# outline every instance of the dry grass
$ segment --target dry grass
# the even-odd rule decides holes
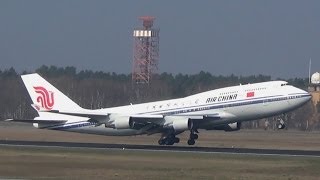
[[[320,175],[320,158],[265,156],[229,155],[218,154],[162,152],[145,152],[122,150],[124,151],[106,150],[91,150],[60,148],[0,147],[0,178],[29,178],[33,179],[37,178],[44,179],[48,178],[65,179],[132,179],[130,180],[140,179],[241,179],[319,179]]]
[[[287,179],[319,179],[320,175],[320,158],[298,157],[259,156],[194,153],[159,152],[147,152],[131,151],[70,149],[68,148],[46,148],[12,147],[0,146],[0,178],[11,178],[44,179],[48,178],[53,179],[166,179]],[[200,138],[196,145],[200,146],[262,148],[289,149],[320,150],[320,132],[284,131],[243,130],[236,132],[208,131],[200,131]],[[159,136],[112,137],[43,130],[35,129],[31,127],[22,125],[16,126],[10,124],[0,123],[0,139],[19,140],[56,141],[79,142],[114,143],[141,144],[156,144]],[[178,145],[184,145],[188,134],[181,134],[182,142]]]

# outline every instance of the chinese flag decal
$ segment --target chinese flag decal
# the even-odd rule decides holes
[[[254,95],[254,92],[247,92],[247,97],[254,97],[255,93]]]

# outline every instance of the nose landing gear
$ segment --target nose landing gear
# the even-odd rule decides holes
[[[286,117],[285,113],[284,115],[280,116],[276,119],[276,126],[278,129],[282,129],[286,128],[285,121]]]
[[[278,129],[284,129],[285,128],[285,124],[283,119],[279,118],[277,120],[277,124],[276,125]]]

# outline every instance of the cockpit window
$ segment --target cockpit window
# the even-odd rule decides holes
[[[286,86],[287,84],[288,83],[285,83],[281,84],[281,86]]]

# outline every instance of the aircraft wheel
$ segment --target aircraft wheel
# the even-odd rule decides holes
[[[198,134],[191,134],[190,137],[192,139],[196,139],[194,140],[198,139]]]
[[[164,145],[165,143],[163,139],[159,139],[161,140],[158,140],[158,144],[160,145]]]
[[[283,124],[279,123],[277,126],[278,129],[284,129],[285,128],[285,124]]]
[[[190,139],[187,141],[188,145],[194,145],[195,144],[195,140],[194,139]]]
[[[180,141],[180,139],[176,137],[174,139],[174,143],[179,143]]]
[[[173,145],[174,144],[174,140],[170,138],[166,138],[165,143],[167,145]]]
[[[281,123],[280,125],[279,123],[277,127],[279,128],[277,129],[279,129],[283,128],[282,127]]]

